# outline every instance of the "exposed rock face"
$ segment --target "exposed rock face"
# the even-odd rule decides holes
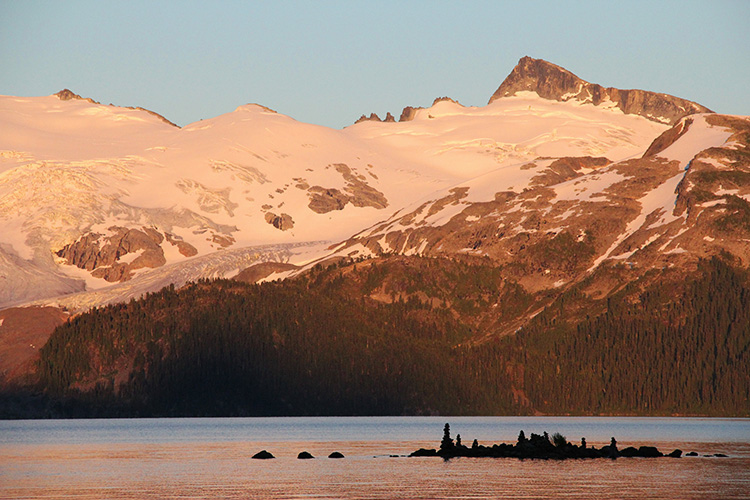
[[[388,111],[385,118],[381,120],[377,114],[371,113],[369,117],[363,114],[359,119],[355,121],[355,124],[365,121],[392,122],[396,122],[395,117]],[[402,111],[398,121],[401,122],[410,121],[414,119],[417,111],[425,108],[419,107],[406,106]],[[436,98],[433,102],[434,105],[442,101],[448,101],[461,105],[458,101],[449,97],[445,96]]]
[[[281,215],[277,215],[271,212],[267,212],[265,215],[266,222],[272,225],[281,231],[285,231],[294,227],[294,223],[292,218],[289,214],[283,213]]]
[[[444,97],[439,97],[434,99],[433,103],[433,107],[437,103],[445,101],[454,103],[460,105],[460,103],[456,100],[447,96],[442,96]]]
[[[696,103],[669,95],[640,90],[622,90],[614,88],[607,88],[584,81],[566,69],[543,60],[524,57],[490,98],[490,103],[499,98],[512,96],[521,91],[534,91],[542,98],[560,101],[567,101],[572,99],[597,105],[610,100],[626,114],[636,114],[661,123],[674,124],[687,115],[698,113],[711,113],[709,109]]]
[[[168,242],[173,245],[177,246],[178,250],[183,256],[187,257],[191,257],[197,255],[198,251],[194,246],[184,241],[178,236],[174,235],[170,233],[165,233],[165,237]]]
[[[424,108],[418,107],[406,106],[408,107],[403,108],[401,115],[400,114],[399,122],[412,121],[416,115],[417,111]]]
[[[349,201],[349,197],[336,188],[324,188],[320,186],[314,186],[308,189],[310,200],[308,206],[311,210],[317,213],[322,214],[335,210],[342,210]]]
[[[74,243],[67,245],[56,253],[60,257],[64,258],[66,263],[92,272],[92,276],[104,279],[109,282],[124,281],[131,278],[133,271],[146,267],[153,268],[163,266],[166,262],[163,250],[160,246],[164,238],[162,234],[152,228],[145,227],[140,230],[117,227],[110,227],[114,234],[108,237],[95,233],[87,233]],[[141,253],[132,260],[120,261],[124,256],[137,252]],[[197,251],[189,243],[182,246],[186,252]]]
[[[387,122],[394,122],[396,121],[393,115],[389,112],[387,112],[385,119],[381,119],[376,113],[370,113],[369,117],[363,114],[361,117],[354,122],[355,124],[366,121]]]
[[[310,200],[308,207],[316,213],[327,213],[334,210],[342,210],[348,202],[357,207],[370,207],[381,209],[388,207],[388,202],[383,193],[368,185],[364,176],[355,174],[346,164],[334,164],[335,169],[340,173],[346,182],[343,192],[335,188],[326,188],[319,186],[314,186],[308,189]]]
[[[355,124],[365,121],[371,121],[382,122],[382,121],[376,113],[371,113],[369,117],[363,114],[360,118],[355,121]]]
[[[79,95],[66,88],[55,94],[60,100],[65,101],[77,99],[78,100],[85,100],[89,102],[95,103],[92,98],[85,99]]]
[[[655,139],[644,154],[643,157],[654,156],[667,148],[675,142],[688,131],[690,126],[694,121],[690,118],[687,119],[678,123]]]

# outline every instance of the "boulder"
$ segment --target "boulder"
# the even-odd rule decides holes
[[[438,456],[438,452],[434,449],[429,449],[421,448],[409,454],[409,457],[433,457]]]
[[[265,450],[263,450],[259,452],[252,456],[252,459],[274,459],[275,457],[269,452]]]
[[[636,456],[650,458],[664,456],[656,447],[650,446],[641,446],[638,450],[638,455]]]

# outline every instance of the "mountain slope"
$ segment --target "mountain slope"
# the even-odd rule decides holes
[[[728,252],[738,257],[745,267],[750,261],[750,254],[744,222],[750,194],[747,178],[750,119],[709,114],[684,119],[656,140],[663,147],[644,156],[613,162],[604,157],[543,158],[493,172],[460,184],[410,206],[389,219],[362,232],[346,242],[338,252],[343,255],[360,248],[354,255],[376,255],[394,253],[439,256],[462,254],[489,257],[529,290],[557,288],[583,279],[600,265],[636,267],[639,274],[664,266],[693,267],[697,259]]]
[[[279,258],[298,266],[327,256],[326,245],[335,244],[413,204],[472,179],[497,183],[492,192],[528,188],[535,171],[521,168],[541,157],[594,156],[616,161],[641,154],[667,126],[612,109],[578,102],[555,102],[527,92],[478,108],[439,99],[430,109],[416,110],[410,122],[363,122],[340,131],[301,123],[258,105],[243,105],[233,112],[178,129],[144,110],[106,106],[84,99],[61,100],[61,95],[37,98],[0,97],[0,239],[0,254],[8,284],[0,294],[0,307],[44,299],[75,310],[134,296],[172,282],[178,286],[201,277],[230,276],[253,263],[248,257],[256,252],[258,262]],[[22,267],[39,276],[34,287],[23,286]],[[264,250],[271,244],[288,248],[274,258]],[[234,267],[229,263],[232,255],[238,256]]]
[[[60,327],[41,351],[40,380],[48,402],[42,411],[55,416],[155,416],[252,415],[587,414],[744,416],[750,414],[750,335],[750,310],[746,306],[750,290],[747,273],[717,258],[701,262],[698,271],[688,278],[678,269],[664,269],[645,279],[634,279],[626,288],[603,301],[586,296],[584,283],[555,298],[542,294],[530,294],[504,278],[502,270],[483,259],[451,259],[392,256],[321,269],[281,282],[252,286],[228,280],[194,283],[178,291],[168,288],[137,301],[109,306],[86,313]],[[510,336],[476,339],[489,321],[510,323],[530,310],[540,309],[533,320]]]
[[[524,58],[485,107],[466,107],[443,97],[425,109],[410,109],[404,121],[365,120],[339,131],[305,124],[256,104],[241,106],[233,112],[179,128],[145,110],[101,105],[66,92],[42,98],[0,97],[0,308],[31,304],[60,307],[65,314],[45,309],[47,331],[34,330],[34,344],[44,344],[54,325],[72,315],[41,354],[29,352],[17,323],[2,321],[43,309],[19,309],[0,316],[2,373],[28,382],[35,358],[46,396],[132,415],[135,407],[152,414],[189,414],[181,405],[217,393],[200,411],[230,414],[317,413],[339,395],[324,392],[331,379],[347,398],[341,412],[371,411],[384,401],[388,412],[682,412],[730,414],[747,414],[746,381],[731,367],[747,364],[747,268],[750,263],[750,118],[713,114],[699,105],[661,94],[601,88],[545,61]],[[609,346],[628,350],[628,364],[668,364],[674,371],[658,389],[618,367],[585,373],[587,388],[599,392],[606,377],[618,377],[619,398],[578,393],[561,397],[559,380],[576,380],[583,366],[619,360]],[[261,400],[219,391],[226,377],[248,377],[245,389]],[[650,346],[669,340],[656,358],[634,347],[633,332],[643,332]],[[199,279],[225,277],[249,281],[287,279],[260,287]],[[687,376],[670,355],[701,365],[698,380]],[[701,402],[674,399],[674,393],[701,386]],[[154,405],[168,390],[158,384],[168,379],[179,398]],[[344,345],[357,355],[340,367],[328,367],[320,360],[347,359]],[[726,286],[728,295],[701,294],[705,286]],[[449,379],[425,376],[433,360]],[[447,379],[461,400],[440,391]],[[637,402],[648,391],[648,409]],[[178,385],[193,380],[196,391]]]

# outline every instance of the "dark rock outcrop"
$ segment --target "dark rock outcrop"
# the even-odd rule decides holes
[[[386,122],[396,122],[395,117],[389,112],[387,112],[385,118],[381,119],[376,113],[371,113],[368,117],[364,114],[358,119],[353,123],[357,124],[361,122],[367,121]]]
[[[263,450],[259,452],[252,456],[252,459],[263,459],[261,460],[270,459],[274,459],[275,457],[269,452],[265,450]]]
[[[313,186],[308,189],[308,193],[310,200],[308,207],[313,211],[321,214],[336,210],[342,210],[349,202],[358,207],[370,207],[381,209],[388,207],[388,202],[383,193],[367,184],[365,176],[355,174],[346,164],[333,164],[332,166],[340,173],[346,182],[344,192],[335,188],[325,188],[321,186]]]
[[[355,121],[355,124],[366,121],[371,121],[382,122],[382,121],[376,113],[371,113],[369,117],[363,114],[360,118]]]
[[[693,122],[692,118],[688,118],[679,122],[671,128],[665,131],[656,138],[651,144],[642,157],[645,158],[656,155],[666,149],[673,144],[688,131]]]
[[[447,96],[442,96],[444,97],[439,97],[435,98],[432,105],[434,106],[436,104],[440,102],[450,102],[460,105],[458,106],[462,105],[456,100]]]
[[[191,257],[197,255],[198,251],[194,246],[186,242],[180,237],[167,232],[165,235],[166,240],[172,245],[177,247],[180,254],[186,257]]]
[[[332,452],[328,457],[328,458],[335,459],[339,459],[344,458],[344,455],[342,453],[335,451],[337,452]]]
[[[294,228],[294,222],[292,218],[289,214],[284,213],[277,215],[271,212],[267,212],[265,215],[266,222],[272,225],[281,231],[285,231]]]
[[[403,109],[398,122],[404,122],[413,120],[416,115],[417,111],[425,108],[419,107],[406,106]]]
[[[321,214],[336,210],[342,210],[349,201],[349,197],[336,188],[326,188],[319,186],[313,186],[308,190],[310,199],[308,206],[312,211]]]
[[[306,451],[302,451],[304,452],[300,452],[297,457],[299,459],[313,459],[315,458],[313,455]]]
[[[75,100],[84,100],[91,103],[96,104],[100,104],[97,102],[90,98],[84,98],[77,94],[66,88],[54,94],[56,96],[62,101]]]
[[[113,226],[108,229],[114,233],[108,237],[95,233],[84,234],[81,238],[57,251],[56,255],[66,260],[66,263],[91,272],[92,276],[111,282],[125,281],[131,278],[133,271],[144,267],[155,268],[163,265],[167,262],[161,245],[164,239],[161,233],[152,228],[130,229]],[[128,262],[120,261],[125,255],[140,252],[136,258]],[[188,253],[198,250],[185,242],[180,250]]]
[[[528,56],[520,59],[517,65],[492,96],[489,101],[490,103],[499,98],[512,96],[521,91],[534,91],[542,98],[560,101],[576,100],[597,105],[610,100],[625,113],[640,115],[653,121],[673,125],[685,116],[697,113],[712,113],[708,108],[691,101],[664,94],[641,90],[625,90],[589,83],[564,68],[540,59],[534,59]]]

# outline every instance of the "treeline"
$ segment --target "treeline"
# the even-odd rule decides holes
[[[249,285],[226,280],[200,282],[177,291],[170,287],[138,301],[105,307],[80,316],[59,328],[43,349],[39,372],[43,388],[63,403],[63,411],[104,415],[373,415],[443,413],[462,413],[484,408],[486,396],[475,378],[477,367],[467,366],[469,359],[458,346],[472,336],[471,329],[456,319],[448,307],[404,295],[398,290],[434,276],[427,270],[424,275],[400,274],[395,288],[382,289],[389,303],[371,300],[353,289],[381,287],[388,274],[375,264],[359,272],[317,269],[307,276],[279,283]],[[457,283],[474,280],[474,267],[457,263],[440,271],[442,279]],[[511,400],[499,398],[492,403],[517,412]]]
[[[663,414],[750,415],[750,291],[747,273],[718,259],[703,262],[695,278],[679,287],[655,281],[643,291],[636,283],[596,306],[576,288],[564,293],[514,335],[485,338],[486,325],[501,325],[524,315],[546,296],[532,296],[502,278],[502,272],[486,261],[464,262],[414,257],[390,257],[377,261],[315,270],[302,277],[277,283],[249,285],[226,280],[197,282],[178,291],[168,288],[131,303],[108,306],[83,314],[57,329],[41,352],[39,390],[49,399],[44,411],[53,416],[490,414],[523,414],[537,411],[560,414]],[[581,318],[580,310],[603,312]]]
[[[683,413],[713,415],[748,415],[750,411],[750,291],[747,271],[735,268],[717,257],[700,263],[698,276],[684,284],[657,283],[644,292],[634,294],[627,289],[609,298],[605,312],[574,325],[568,322],[561,325],[549,322],[543,315],[516,338],[519,349],[526,353],[524,389],[539,411],[608,414],[666,414]]]

